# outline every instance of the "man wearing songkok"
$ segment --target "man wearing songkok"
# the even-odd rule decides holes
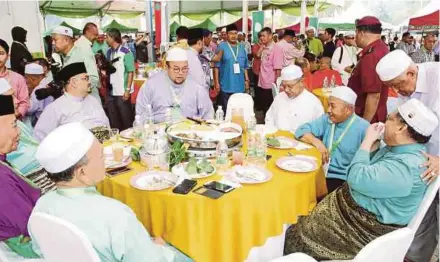
[[[25,71],[25,77],[28,88],[32,91],[30,99],[30,106],[23,120],[23,122],[32,128],[37,122],[40,116],[43,111],[48,105],[54,101],[54,98],[51,96],[41,100],[37,99],[35,92],[38,90],[46,87],[44,79],[45,79],[44,71],[42,66],[34,63],[26,64]]]
[[[0,79],[0,110],[0,205],[0,241],[4,241],[8,247],[23,257],[30,258],[38,257],[33,251],[28,238],[27,223],[32,210],[37,200],[40,196],[40,190],[25,178],[6,161],[6,155],[16,150],[18,146],[20,132],[17,126],[15,114],[15,107],[12,95],[2,95],[11,88],[4,79]]]
[[[74,44],[73,33],[72,29],[62,26],[57,26],[52,32],[52,36],[53,42],[55,46],[55,52],[62,56],[62,66],[64,67],[70,64],[75,63],[84,63],[87,69],[87,73],[90,79],[91,89],[91,94],[99,100],[99,92],[98,94],[99,80],[98,71],[94,55],[89,53],[90,49],[85,49],[80,46]]]
[[[312,26],[310,26],[306,28],[306,32],[307,38],[305,42],[306,50],[306,52],[309,52],[313,54],[318,57],[319,57],[323,54],[324,48],[323,50],[323,45],[320,39],[319,39],[315,37],[316,31],[316,29]]]
[[[295,65],[290,65],[282,70],[281,75],[282,85],[285,90],[275,97],[274,101],[266,115],[265,124],[282,130],[286,130],[294,133],[301,125],[312,121],[320,117],[325,113],[322,105],[318,98],[307,90],[303,82],[303,74],[301,68]]]
[[[20,119],[24,117],[29,107],[29,91],[27,87],[26,82],[23,76],[17,73],[10,70],[6,67],[7,62],[9,58],[9,46],[4,40],[0,39],[0,79],[6,79],[8,83],[12,86],[13,90],[14,90],[13,95],[17,102],[18,107],[15,114],[16,118]]]
[[[209,89],[209,86],[206,86],[205,76],[199,56],[203,49],[203,29],[199,28],[188,29],[188,43],[189,47],[187,51],[188,65],[189,70],[188,74],[188,78],[193,80],[199,85],[203,87],[207,90]]]
[[[305,48],[302,47],[302,45],[298,45],[296,36],[294,31],[287,28],[284,32],[283,38],[275,45],[278,45],[282,51],[283,55],[283,68],[290,65],[295,63],[295,59],[303,57],[305,52]]]
[[[206,89],[191,79],[187,78],[189,69],[188,65],[187,50],[176,47],[169,49],[166,55],[166,70],[155,75],[149,79],[145,85],[140,91],[137,97],[136,106],[136,115],[140,115],[143,120],[147,118],[148,109],[151,105],[154,117],[154,123],[164,122],[166,110],[170,108],[173,121],[177,121],[183,117],[187,117],[207,119],[212,119],[214,115],[214,110]]]
[[[410,54],[410,56],[415,63],[435,62],[435,55],[433,50],[434,48],[435,42],[436,42],[434,34],[430,33],[424,36],[424,43],[422,47],[416,51]]]
[[[356,103],[356,114],[364,118],[371,123],[382,122],[386,121],[387,111],[388,88],[381,81],[375,70],[376,65],[382,57],[389,53],[388,47],[381,39],[382,26],[380,21],[376,17],[370,16],[366,16],[356,22],[356,45],[363,50],[359,54],[359,60],[349,79],[348,86],[354,90],[358,97]]]
[[[331,64],[332,68],[340,73],[344,85],[347,85],[350,75],[357,63],[357,49],[354,44],[355,42],[354,40],[355,38],[353,33],[350,33],[344,36],[344,44],[336,49],[332,57]]]
[[[312,78],[312,89],[321,88],[325,86],[330,87],[334,84],[335,86],[339,86],[342,85],[342,80],[341,76],[338,71],[332,69],[331,66],[331,58],[327,57],[322,57],[319,61],[319,69],[314,72]]]
[[[72,122],[82,122],[87,128],[92,129],[103,126],[108,127],[109,121],[99,101],[94,97],[90,95],[90,83],[84,63],[74,63],[66,66],[59,72],[57,78],[64,82],[64,94],[49,105],[45,109],[41,115],[34,129],[34,136],[38,141],[42,141],[52,130],[61,125]]]
[[[412,98],[420,101],[434,112],[436,116],[440,119],[440,107],[439,92],[440,78],[439,76],[440,66],[438,62],[429,62],[421,64],[415,64],[405,52],[401,50],[395,50],[381,59],[376,68],[378,74],[386,86],[394,89],[399,94],[398,101],[399,105]],[[429,261],[437,245],[436,236],[438,233],[438,197],[436,197],[433,202],[416,234],[413,244],[410,248],[407,258],[413,261]],[[424,165],[429,168],[421,175],[425,182],[430,183],[439,175],[439,157],[440,153],[439,144],[439,129],[437,128],[432,134],[431,138],[427,144],[427,152],[426,157],[428,160]]]
[[[177,250],[167,246],[162,238],[151,239],[148,232],[136,217],[133,211],[126,205],[116,200],[100,195],[95,186],[105,178],[105,169],[102,146],[89,130],[81,124],[77,122],[67,124],[59,127],[50,133],[41,143],[36,154],[37,159],[48,172],[51,179],[57,183],[57,190],[48,193],[39,199],[33,212],[40,212],[49,214],[66,220],[78,227],[88,238],[102,261],[114,262],[181,261],[186,261],[190,260]],[[38,241],[33,241],[34,250],[41,255]],[[31,238],[34,233],[30,230]]]
[[[370,125],[359,149],[356,153],[347,171],[347,183],[326,196],[315,208],[308,217],[301,217],[296,225],[291,226],[286,233],[286,239],[284,247],[284,253],[301,252],[308,254],[318,260],[352,260],[362,248],[370,242],[380,236],[405,226],[412,220],[423,199],[427,186],[421,178],[420,173],[427,168],[422,166],[426,159],[422,152],[427,150],[425,145],[438,125],[438,120],[433,112],[416,99],[411,99],[401,106],[387,118],[385,125],[378,123]],[[375,149],[382,134],[386,146],[376,151]]]
[[[329,193],[333,191],[344,183],[347,179],[347,170],[356,152],[363,140],[369,124],[366,120],[358,116],[354,112],[354,107],[357,96],[351,89],[345,86],[338,86],[332,90],[329,100],[328,114],[323,115],[311,122],[300,126],[295,133],[295,137],[316,147],[322,155],[322,160],[325,165],[324,171],[326,172],[327,189]]]

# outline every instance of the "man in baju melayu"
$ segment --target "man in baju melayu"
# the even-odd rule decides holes
[[[329,193],[333,191],[344,183],[347,179],[347,170],[355,154],[363,140],[369,124],[366,120],[358,116],[354,112],[355,104],[357,96],[351,88],[344,86],[340,86],[333,89],[329,99],[328,114],[325,114],[313,121],[303,125],[295,132],[295,137],[302,141],[313,145],[321,152],[326,174],[327,189]]]
[[[375,239],[399,228],[405,227],[414,217],[424,197],[427,186],[420,176],[426,168],[422,165],[426,160],[423,152],[426,152],[426,145],[438,124],[438,120],[434,113],[419,101],[415,99],[411,99],[402,105],[394,112],[389,115],[384,126],[380,123],[371,124],[366,132],[365,137],[359,149],[356,153],[347,172],[347,183],[337,189],[325,197],[315,208],[308,217],[300,217],[297,224],[290,227],[286,232],[286,238],[284,248],[284,253],[302,252],[314,257],[317,261],[328,260],[352,260],[362,248]],[[383,134],[386,146],[376,151],[378,141]]]
[[[166,53],[166,69],[150,78],[145,85],[140,91],[137,97],[136,106],[136,115],[140,115],[142,120],[146,120],[148,104],[152,109],[155,123],[165,122],[165,113],[168,108],[171,112],[172,120],[177,121],[185,117],[208,119],[214,118],[214,111],[213,106],[206,89],[195,81],[188,77],[189,68],[187,54],[187,50],[177,47],[173,47]]]
[[[101,195],[96,188],[96,184],[102,181],[105,177],[105,169],[102,146],[89,130],[79,122],[74,122],[59,127],[50,133],[41,143],[35,157],[48,172],[48,176],[56,183],[57,189],[41,197],[35,206],[33,212],[42,212],[65,220],[77,226],[88,238],[102,261],[110,262],[187,261],[192,261],[175,249],[166,245],[162,238],[151,238],[148,232],[137,218],[132,209],[119,201]],[[41,254],[38,241],[33,240],[33,247],[36,253]],[[31,239],[34,234],[30,228]]]
[[[65,90],[64,94],[46,107],[40,117],[34,129],[34,136],[38,141],[42,141],[50,132],[59,126],[67,123],[76,122],[82,122],[89,130],[98,127],[109,127],[109,121],[103,109],[100,101],[90,94],[90,83],[84,63],[74,63],[66,66],[59,72],[57,76],[65,85]]]

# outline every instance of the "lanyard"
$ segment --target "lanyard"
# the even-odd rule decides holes
[[[333,142],[335,129],[335,125],[333,122],[330,135],[330,139],[328,148],[329,150],[329,152],[330,156],[332,152],[338,147],[344,136],[345,136],[349,129],[352,125],[355,119],[355,115],[353,114],[350,121],[347,126],[342,133],[338,139],[334,144]]]
[[[13,173],[19,177],[24,181],[30,186],[33,188],[38,189],[40,189],[34,183],[25,177],[17,170],[16,170],[7,164],[2,161],[0,161],[0,165],[2,165],[6,167],[12,171]]]
[[[239,49],[239,43],[237,43],[237,47],[236,52],[235,54],[230,44],[228,43],[230,42],[227,43],[230,49],[232,54],[235,61],[236,63],[237,61],[237,60]]]
[[[426,60],[425,62],[433,62],[434,60],[434,54],[432,51],[429,55],[423,47],[422,52],[423,53]]]

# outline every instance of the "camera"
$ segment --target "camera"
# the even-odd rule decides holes
[[[64,82],[60,80],[57,79],[57,75],[60,70],[61,70],[61,66],[60,64],[56,62],[51,58],[50,60],[49,58],[50,69],[54,78],[54,80],[49,83],[48,82],[47,88],[42,88],[38,90],[35,91],[35,94],[38,100],[43,100],[50,96],[51,96],[55,99],[56,99],[63,95],[64,89]]]
[[[98,69],[101,70],[105,71],[107,75],[108,75],[112,74],[116,72],[116,68],[112,65],[116,62],[119,61],[120,57],[118,57],[110,61],[108,61],[102,51],[98,51],[98,52],[95,56]]]

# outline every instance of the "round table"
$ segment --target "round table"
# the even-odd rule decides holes
[[[143,85],[147,80],[148,79],[144,79],[138,78],[133,80],[134,90],[133,94],[131,96],[131,102],[132,104],[136,104],[136,102],[137,96],[140,90]]]
[[[136,162],[129,165],[134,171],[111,178],[107,178],[97,187],[103,195],[117,199],[131,207],[152,236],[160,236],[196,261],[207,261],[211,262],[222,261],[228,262],[235,261],[244,261],[252,247],[263,245],[267,238],[278,235],[282,233],[284,224],[296,223],[298,215],[308,215],[316,203],[316,197],[326,195],[325,179],[321,168],[313,172],[300,174],[290,173],[277,168],[275,164],[276,159],[286,156],[288,152],[299,153],[316,157],[321,167],[320,153],[314,148],[305,151],[268,149],[268,154],[273,156],[267,163],[266,168],[272,172],[273,176],[272,180],[262,184],[254,185],[244,185],[238,188],[216,200],[210,199],[192,192],[186,195],[180,195],[172,193],[172,189],[152,192],[139,190],[130,186],[130,178],[146,169]],[[222,176],[217,175],[204,179],[199,179],[196,188],[211,180],[220,180]],[[278,132],[277,135],[292,137],[289,132]]]
[[[328,105],[328,101],[330,93],[328,92],[323,92],[323,89],[321,88],[317,88],[312,91],[320,100],[324,108],[325,112],[327,111]]]

